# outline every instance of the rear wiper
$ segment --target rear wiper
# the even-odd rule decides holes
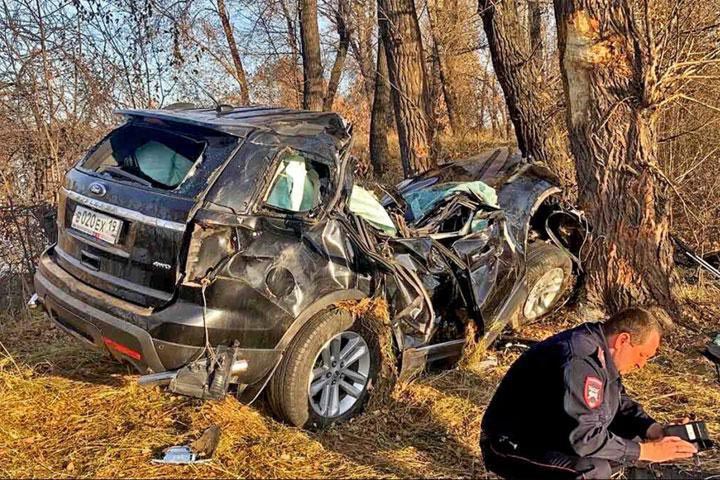
[[[117,166],[108,166],[102,169],[99,173],[105,173],[116,174],[134,181],[147,186],[152,186],[152,183],[147,180],[132,174],[128,172]]]

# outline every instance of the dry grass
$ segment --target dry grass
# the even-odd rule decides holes
[[[203,403],[136,386],[134,373],[96,353],[84,350],[38,315],[30,320],[0,322],[0,341],[8,352],[0,351],[0,476],[9,477],[449,477],[486,475],[477,445],[481,418],[493,389],[519,351],[500,348],[495,351],[500,366],[481,372],[473,362],[460,368],[429,375],[409,385],[399,385],[388,399],[346,425],[318,434],[290,428],[272,419],[261,404],[248,408],[231,399]],[[720,390],[708,363],[695,352],[711,332],[718,330],[719,297],[691,289],[683,293],[691,320],[704,327],[701,333],[678,328],[657,359],[645,370],[626,379],[627,386],[662,421],[694,412],[707,421],[713,435],[720,439]],[[213,463],[189,467],[151,466],[150,459],[164,447],[193,440],[214,422],[222,428],[222,436]],[[527,336],[538,338],[577,322],[571,314],[565,313],[528,331]],[[705,459],[706,466],[720,471],[720,461],[717,456]]]

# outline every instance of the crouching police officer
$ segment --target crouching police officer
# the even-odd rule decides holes
[[[609,478],[615,466],[633,464],[639,460],[659,462],[691,457],[696,451],[695,446],[676,437],[665,437],[662,426],[645,413],[642,407],[627,395],[622,384],[621,375],[642,367],[656,353],[664,327],[658,317],[641,308],[630,308],[619,313],[603,323],[587,323],[555,335],[536,345],[519,357],[500,384],[482,420],[481,448],[487,469],[505,478]]]

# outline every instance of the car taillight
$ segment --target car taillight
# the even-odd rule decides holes
[[[103,336],[102,339],[106,346],[116,351],[136,360],[141,360],[142,356],[141,353],[134,350],[111,339]]]

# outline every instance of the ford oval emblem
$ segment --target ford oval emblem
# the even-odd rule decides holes
[[[107,192],[106,188],[104,184],[97,182],[95,182],[90,185],[89,190],[92,194],[99,197],[104,197]]]

